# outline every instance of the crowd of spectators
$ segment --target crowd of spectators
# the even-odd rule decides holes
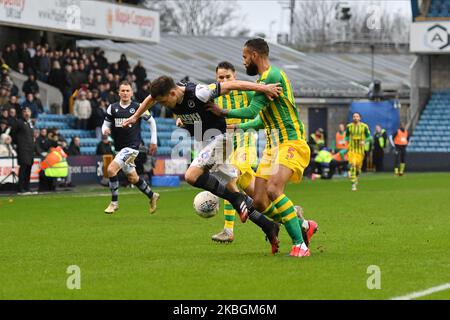
[[[31,41],[18,44],[11,43],[5,46],[0,55],[0,136],[0,156],[9,155],[15,150],[12,146],[17,147],[13,127],[22,116],[22,110],[28,107],[31,111],[31,118],[30,125],[34,126],[39,113],[52,112],[63,114],[71,114],[76,117],[75,128],[86,130],[95,130],[99,143],[98,154],[106,154],[110,148],[106,148],[106,140],[102,138],[101,128],[107,108],[110,104],[119,100],[117,90],[120,82],[126,80],[131,83],[135,94],[134,99],[140,102],[144,100],[150,92],[151,83],[147,76],[147,72],[140,60],[133,68],[124,53],[118,61],[110,63],[105,56],[105,52],[99,48],[89,52],[83,48],[71,49],[52,48],[46,43],[38,44]],[[80,137],[73,137],[69,143],[59,134],[59,130],[55,128],[46,128],[39,130],[34,128],[34,156],[44,157],[51,147],[61,146],[68,155],[80,155]],[[38,81],[42,81],[59,89],[63,97],[63,104],[59,106],[44,106],[41,100]],[[27,77],[20,89],[11,78],[11,69]],[[154,117],[164,116],[169,118],[173,115],[166,109],[156,105],[152,110]]]

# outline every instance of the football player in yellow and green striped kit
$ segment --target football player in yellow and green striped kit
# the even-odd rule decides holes
[[[245,44],[243,51],[244,65],[249,76],[260,75],[258,82],[267,84],[272,83],[278,83],[282,89],[280,95],[272,100],[264,95],[256,93],[248,107],[244,108],[229,110],[212,106],[210,110],[217,115],[221,115],[228,118],[253,119],[259,115],[259,117],[248,125],[244,124],[239,125],[240,128],[255,127],[264,127],[268,137],[268,141],[256,173],[254,200],[255,207],[264,214],[271,217],[279,215],[293,243],[290,256],[303,257],[311,255],[301,231],[301,225],[306,224],[308,243],[313,233],[317,230],[317,225],[313,220],[300,222],[295,210],[294,205],[284,192],[285,186],[289,181],[301,181],[304,170],[308,165],[310,160],[310,149],[306,142],[302,123],[299,118],[290,82],[285,73],[277,67],[271,65],[269,59],[269,48],[267,42],[261,38],[248,40]]]
[[[357,191],[358,178],[360,174],[364,158],[365,152],[365,145],[371,138],[370,130],[367,124],[361,122],[361,115],[357,112],[352,113],[352,119],[353,121],[346,126],[346,141],[348,141],[348,159],[350,167],[350,174],[349,176],[352,183],[352,191]]]
[[[233,136],[233,152],[231,156],[231,162],[239,171],[239,177],[236,184],[252,198],[254,194],[254,180],[255,174],[253,168],[257,161],[257,155],[255,143],[255,139],[252,133],[239,133]],[[226,94],[215,99],[215,103],[221,108],[229,110],[243,108],[248,106],[254,94],[252,91],[243,91],[233,90]],[[224,229],[220,232],[212,236],[212,241],[225,242],[232,242],[234,238],[235,211],[232,205],[228,201],[224,200],[224,219],[225,217]],[[216,68],[216,82],[222,82],[236,80],[236,74],[234,66],[226,60],[218,64]],[[244,123],[249,119],[226,119],[227,125]]]

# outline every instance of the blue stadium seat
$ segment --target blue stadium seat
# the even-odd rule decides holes
[[[173,149],[167,146],[162,146],[164,147],[159,147],[158,150],[158,155],[160,155],[167,156],[171,154],[171,150]]]
[[[96,147],[80,147],[81,154],[84,155],[95,155],[96,151]]]

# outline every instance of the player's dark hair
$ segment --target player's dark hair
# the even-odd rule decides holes
[[[172,77],[166,76],[160,76],[151,83],[151,87],[150,90],[151,96],[155,98],[157,97],[161,97],[166,96],[169,94],[170,90],[176,88],[176,85]]]
[[[219,68],[220,69],[230,70],[234,72],[235,72],[235,68],[233,64],[227,61],[223,61],[219,63],[216,68],[216,72],[217,72]]]
[[[358,114],[360,117],[361,119],[361,114],[358,112],[354,112],[353,111],[352,116],[355,114]]]
[[[269,54],[269,47],[267,43],[264,39],[260,38],[254,38],[256,39],[252,39],[248,40],[245,44],[245,47],[257,52],[259,54],[268,56]]]

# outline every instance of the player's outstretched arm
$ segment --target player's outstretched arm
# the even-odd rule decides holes
[[[245,131],[253,129],[254,130],[256,130],[263,129],[265,126],[259,114],[258,116],[253,119],[253,120],[243,123],[241,123],[236,126],[237,128]]]
[[[220,94],[223,95],[228,93],[232,90],[251,91],[260,92],[266,95],[269,100],[273,100],[274,98],[278,97],[281,92],[282,92],[282,88],[279,83],[262,84],[246,81],[236,80],[232,80],[234,81],[229,81],[221,83],[221,90]]]
[[[263,95],[259,94],[254,97],[248,107],[237,109],[232,109],[230,110],[221,108],[212,102],[207,105],[207,109],[211,112],[217,116],[231,118],[250,119],[254,119],[259,113],[268,103],[268,99]]]
[[[125,127],[129,125],[134,124],[144,113],[146,111],[151,107],[153,106],[155,102],[149,94],[140,105],[140,106],[133,116],[130,117],[123,122],[123,126]]]
[[[111,106],[112,105],[108,106],[105,116],[102,126],[101,131],[102,129],[102,134],[105,135],[109,136],[111,133],[111,129],[112,123],[114,120],[112,116],[111,110]]]
[[[155,119],[150,114],[148,111],[146,111],[143,116],[144,119],[146,119],[150,126],[151,135],[150,146],[148,152],[150,155],[154,155],[156,153],[157,149],[157,128]]]

